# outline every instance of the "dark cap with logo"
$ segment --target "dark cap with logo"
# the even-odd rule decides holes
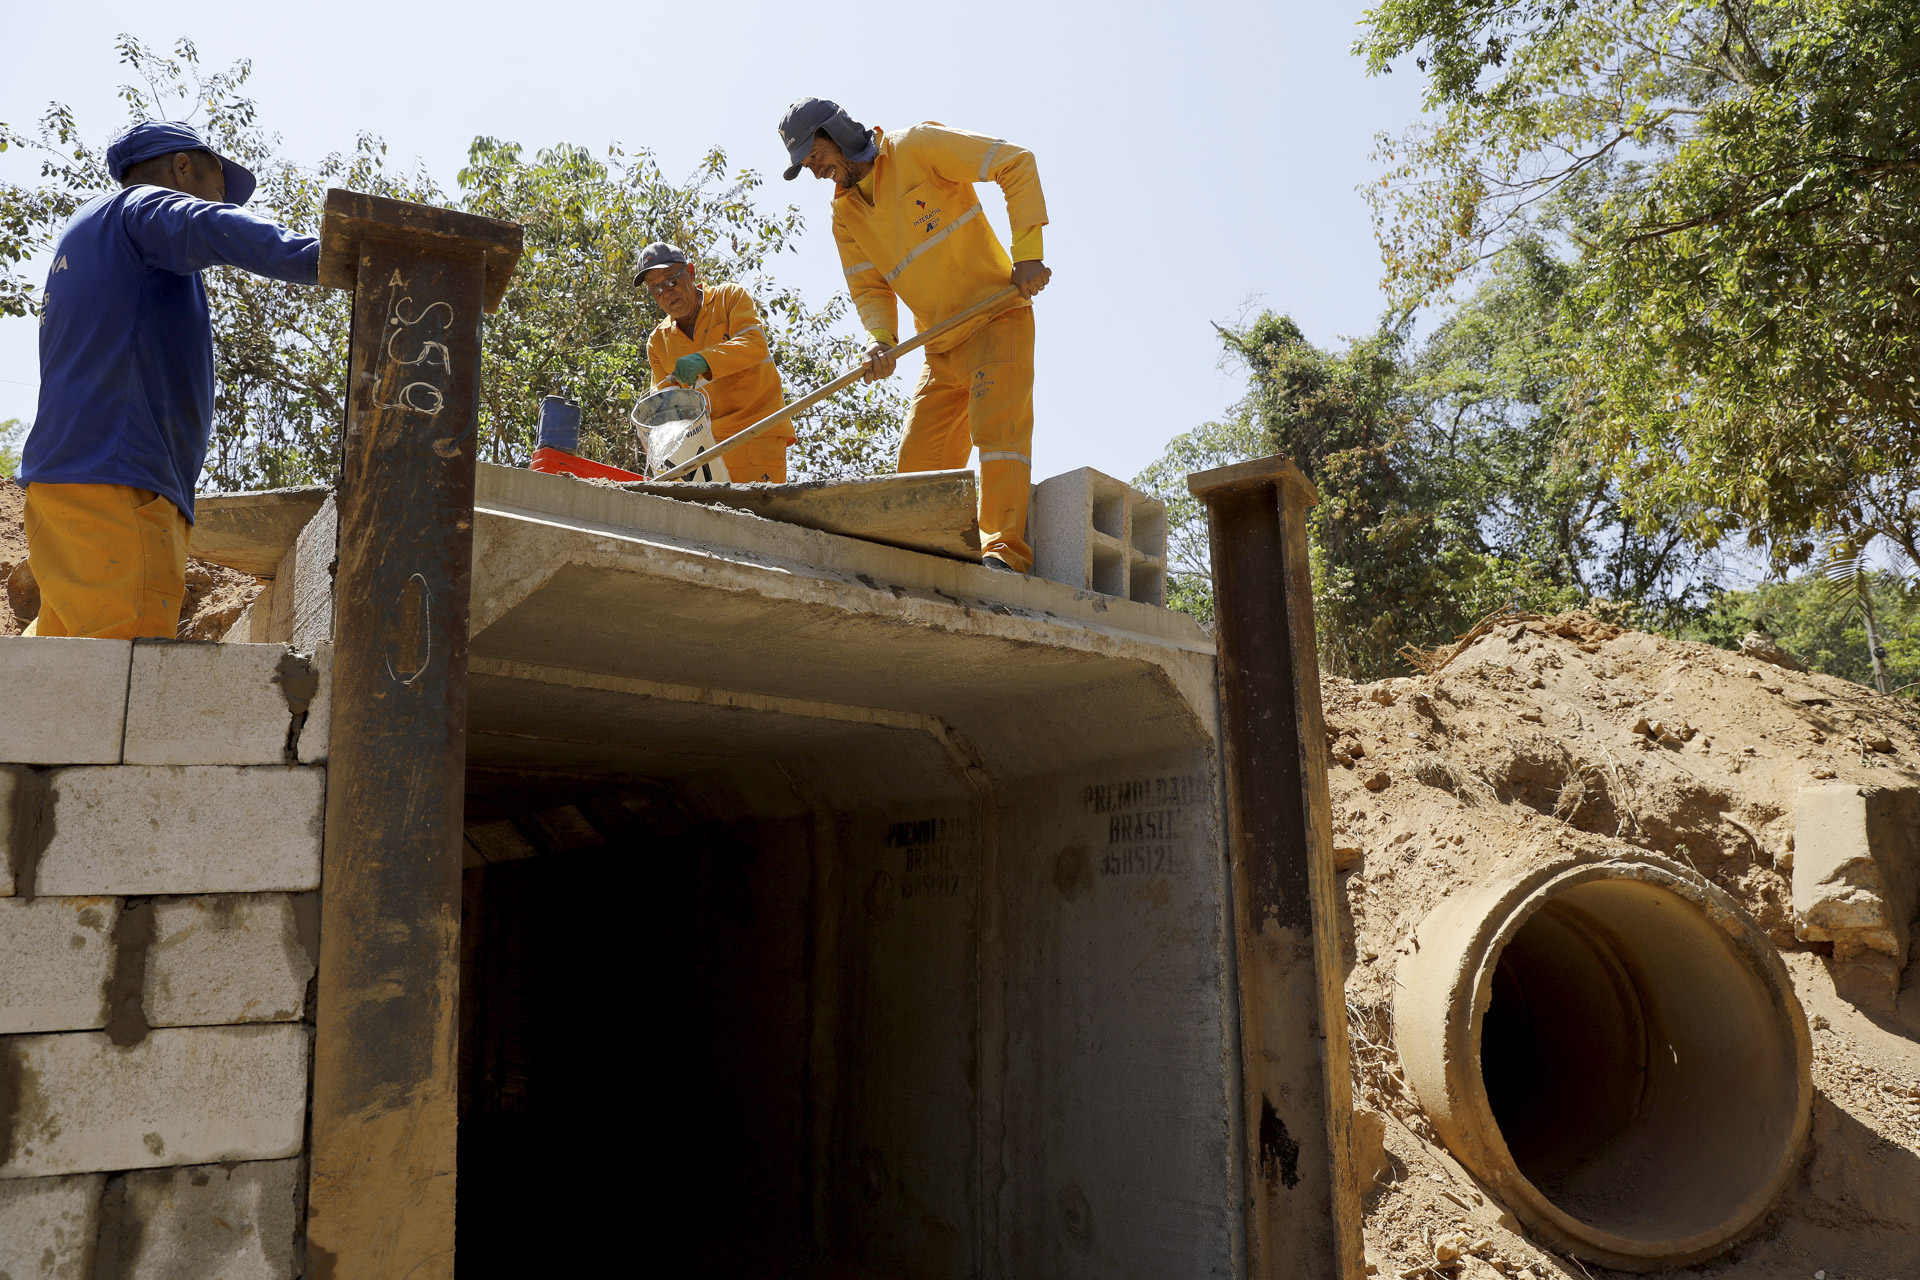
[[[665,242],[654,242],[647,245],[641,252],[634,282],[636,286],[643,284],[646,271],[661,267],[689,263],[689,257],[683,250]]]
[[[114,181],[120,182],[129,168],[145,161],[181,152],[207,152],[220,161],[224,172],[226,203],[244,205],[255,191],[256,179],[251,171],[216,152],[192,126],[180,122],[164,121],[146,121],[130,127],[109,144],[105,158],[107,170]]]
[[[878,143],[871,130],[854,120],[834,101],[817,98],[805,98],[794,103],[788,108],[779,125],[779,133],[791,163],[784,173],[786,181],[797,177],[818,133],[825,132],[849,160],[859,164],[873,160],[877,154]]]

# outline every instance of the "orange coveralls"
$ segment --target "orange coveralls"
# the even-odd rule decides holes
[[[668,316],[649,335],[647,354],[655,391],[669,384],[675,361],[688,354],[699,353],[711,368],[711,379],[702,387],[710,398],[714,439],[720,442],[780,409],[784,403],[780,379],[770,354],[767,337],[751,296],[737,284],[701,285],[702,300],[690,337]],[[787,476],[786,449],[795,439],[790,423],[785,423],[721,456],[733,482],[786,482]]]
[[[1013,262],[984,216],[973,184],[992,180],[1003,189],[1021,260],[1040,258],[1040,228],[1048,219],[1032,153],[1002,140],[926,122],[891,136],[878,129],[879,149],[870,175],[859,186],[836,189],[832,225],[852,297],[864,328],[891,345],[898,331],[898,300],[905,300],[922,332],[1009,285]],[[912,397],[897,468],[902,472],[964,467],[974,445],[980,449],[980,527],[983,549],[1024,573],[1033,561],[1025,530],[1031,485],[1032,390],[1034,329],[1030,304],[1020,302],[995,316],[971,322],[927,345],[925,368]]]

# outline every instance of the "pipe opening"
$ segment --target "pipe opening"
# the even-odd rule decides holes
[[[1507,1149],[1520,1172],[1562,1212],[1591,1228],[1635,1241],[1678,1241],[1726,1230],[1759,1211],[1795,1141],[1800,1092],[1794,1039],[1760,975],[1727,934],[1678,893],[1635,879],[1601,879],[1579,883],[1548,899],[1518,929],[1498,955],[1477,1048],[1486,1097]]]

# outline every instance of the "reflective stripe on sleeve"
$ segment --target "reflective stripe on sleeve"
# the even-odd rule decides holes
[[[919,256],[941,242],[957,228],[969,221],[979,214],[981,206],[976,204],[905,255],[893,269],[885,274],[884,280],[891,282],[909,265]]]
[[[1019,462],[1031,468],[1031,459],[1026,454],[1015,451],[996,450],[998,451],[981,451],[980,458],[982,462],[995,461],[1008,461]]]
[[[850,279],[864,271],[874,269],[874,264],[870,261],[865,261],[849,267],[845,268],[845,276]]]
[[[989,180],[992,163],[1000,147],[1004,145],[1004,140],[996,140],[986,153],[980,167],[978,181],[984,182]]]

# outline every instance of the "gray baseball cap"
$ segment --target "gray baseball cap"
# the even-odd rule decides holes
[[[817,98],[805,98],[794,103],[788,108],[779,125],[779,133],[791,162],[784,172],[786,181],[796,178],[813,146],[817,134],[824,131],[851,161],[862,164],[877,156],[878,144],[871,130],[854,120],[834,101]]]
[[[665,266],[689,263],[689,256],[682,250],[665,242],[652,242],[642,249],[634,281],[636,287],[642,285],[646,271]]]

